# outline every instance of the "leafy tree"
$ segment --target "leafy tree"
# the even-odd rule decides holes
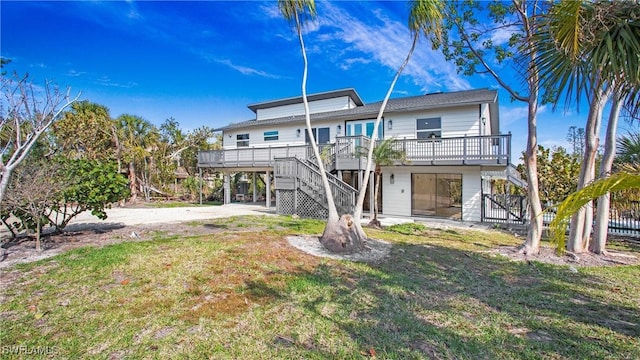
[[[562,147],[555,147],[550,149],[539,145],[537,153],[537,167],[539,182],[539,189],[541,202],[547,207],[555,205],[563,201],[566,197],[577,189],[577,180],[580,169],[580,157],[574,154],[570,154]],[[524,166],[521,163],[517,168],[521,176],[526,179],[527,173]]]
[[[116,164],[112,162],[102,162],[97,160],[71,159],[60,158],[56,160],[61,164],[62,172],[58,181],[64,184],[62,190],[56,198],[55,204],[47,214],[50,224],[58,230],[64,229],[72,219],[82,212],[89,211],[95,216],[103,220],[107,218],[106,209],[110,208],[111,204],[126,199],[129,195],[127,180],[124,176],[118,173]]]
[[[112,160],[116,158],[116,151],[114,135],[115,123],[111,118],[107,107],[94,103],[85,100],[72,104],[70,110],[64,113],[61,119],[52,126],[53,134],[57,143],[57,150],[62,153],[65,157],[74,158],[108,160]]]
[[[15,237],[17,231],[26,229],[35,231],[36,241],[36,251],[41,253],[41,230],[44,225],[48,224],[48,220],[45,214],[48,210],[55,206],[55,200],[60,194],[64,184],[61,178],[60,164],[43,160],[36,162],[27,163],[17,169],[14,173],[5,198],[3,202],[3,222]],[[17,220],[10,224],[6,221],[13,215]]]
[[[526,239],[521,249],[522,253],[531,254],[538,253],[543,224],[537,170],[537,115],[540,98],[540,80],[536,60],[538,54],[534,46],[537,41],[535,37],[539,29],[538,16],[547,10],[548,3],[513,0],[509,2],[499,1],[454,1],[448,2],[444,33],[442,42],[436,43],[441,49],[447,60],[455,61],[459,71],[467,75],[478,74],[491,77],[517,101],[525,103],[528,109],[528,133],[525,160],[528,196],[532,214]],[[506,42],[498,41],[494,35],[505,32],[511,35]],[[507,72],[508,67],[515,71],[518,76],[513,76],[513,71]]]
[[[43,91],[38,91],[26,76],[22,78],[15,74],[8,78],[3,76],[0,81],[0,92],[3,97],[0,109],[0,141],[2,146],[0,160],[0,203],[4,198],[13,172],[26,158],[39,139],[52,124],[59,119],[67,107],[71,106],[78,99],[79,95],[70,100],[68,89],[66,93],[60,92],[59,88],[46,81]]]
[[[10,185],[7,197],[3,203],[3,222],[15,236],[15,230],[29,229],[36,233],[36,242],[38,251],[40,251],[40,236],[43,225],[50,225],[55,227],[56,231],[62,231],[72,219],[82,212],[89,211],[95,216],[101,219],[107,219],[106,209],[112,204],[126,198],[129,193],[126,178],[116,172],[116,165],[112,162],[103,163],[96,160],[70,159],[60,157],[53,159],[41,159],[30,162],[16,171]],[[19,220],[11,224],[6,221],[12,215]]]

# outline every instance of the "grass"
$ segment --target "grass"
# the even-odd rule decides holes
[[[374,356],[387,359],[487,359],[500,358],[513,359],[640,358],[640,266],[581,268],[574,274],[565,266],[510,261],[485,251],[500,245],[513,245],[522,241],[503,233],[404,227],[404,233],[368,230],[370,236],[394,242],[389,258],[378,265],[316,258],[290,247],[283,238],[289,234],[319,234],[323,228],[323,222],[285,217],[237,217],[213,222],[219,231],[212,235],[168,238],[157,232],[151,241],[122,243],[101,248],[83,248],[31,264],[17,266],[6,271],[2,279],[12,278],[12,285],[5,289],[0,307],[0,345],[55,349],[58,358],[214,358],[218,359],[327,358],[356,359]],[[4,358],[27,358],[33,355],[3,353]]]

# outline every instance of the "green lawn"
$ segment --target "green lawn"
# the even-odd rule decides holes
[[[381,263],[370,264],[315,258],[289,246],[284,238],[288,234],[318,234],[324,226],[321,222],[283,217],[239,217],[201,224],[211,229],[211,235],[187,237],[164,237],[160,233],[148,241],[123,243],[101,248],[82,248],[39,262],[4,270],[3,279],[14,279],[4,292],[0,310],[0,344],[3,358],[33,358],[34,354],[9,354],[9,347],[22,346],[28,350],[53,349],[55,358],[109,358],[322,359],[398,358],[471,359],[545,358],[562,359],[640,359],[640,266],[581,268],[575,274],[566,266],[556,266],[533,262],[514,262],[486,251],[497,246],[518,244],[521,240],[502,233],[428,229],[415,235],[369,230],[368,235],[393,242],[390,257]]]

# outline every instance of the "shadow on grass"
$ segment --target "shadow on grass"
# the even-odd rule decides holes
[[[633,305],[637,294],[609,295],[622,291],[605,278],[582,270],[574,274],[566,268],[533,262],[512,262],[502,258],[437,246],[399,243],[395,245],[390,258],[386,262],[375,265],[344,262],[319,265],[314,273],[303,273],[289,282],[289,288],[284,291],[264,289],[267,284],[261,284],[258,292],[288,297],[302,306],[312,316],[332,322],[356,341],[365,353],[371,349],[384,358],[603,358],[637,358],[640,354],[640,312]],[[297,293],[319,294],[312,299],[298,298]],[[282,343],[294,338],[293,334],[275,342]],[[328,303],[333,310],[327,312]]]

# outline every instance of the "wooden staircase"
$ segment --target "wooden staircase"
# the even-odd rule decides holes
[[[326,219],[328,215],[328,205],[320,171],[316,163],[310,160],[303,160],[293,157],[275,159],[274,170],[277,214],[295,214],[301,217]],[[327,171],[326,174],[339,215],[353,213],[355,207],[356,189],[339,179],[334,175]]]

